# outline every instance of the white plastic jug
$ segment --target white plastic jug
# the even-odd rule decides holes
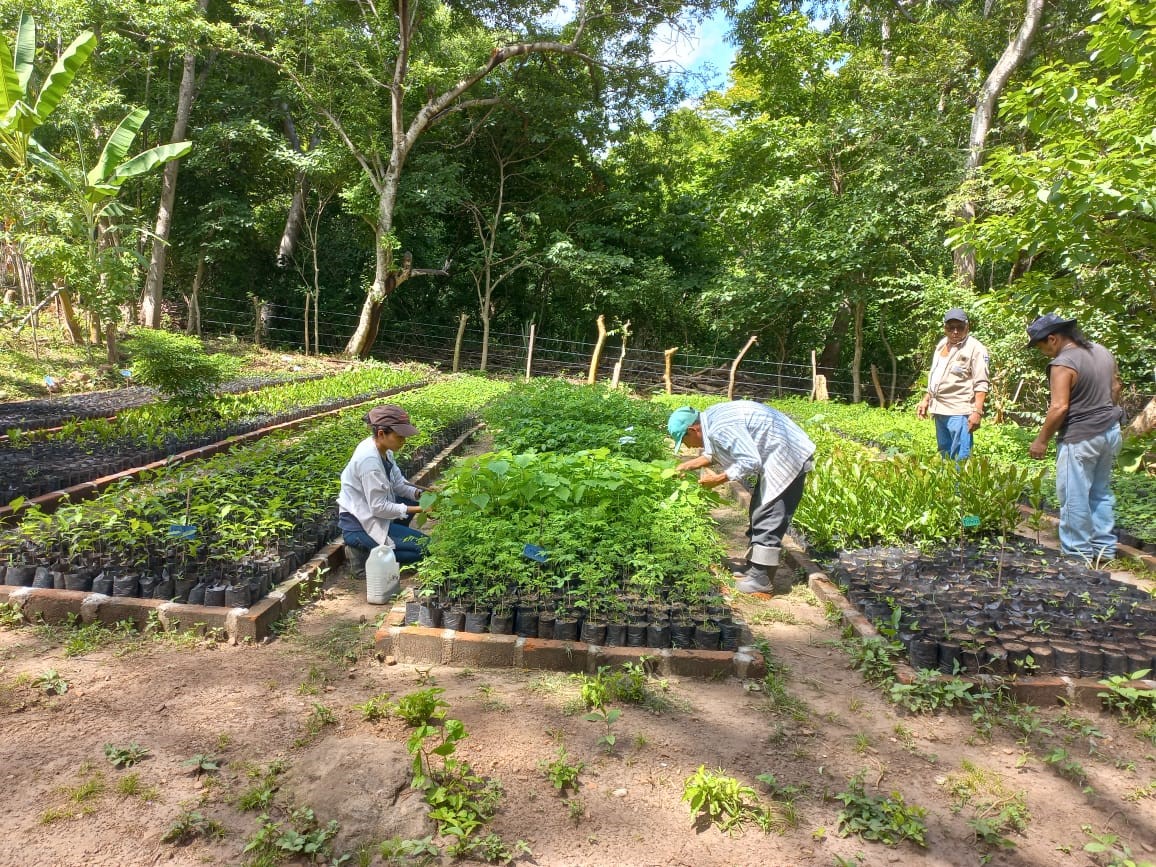
[[[400,569],[392,548],[386,545],[379,545],[369,553],[366,563],[366,580],[367,600],[369,604],[385,604],[400,592]]]

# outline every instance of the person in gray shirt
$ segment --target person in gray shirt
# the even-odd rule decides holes
[[[1087,340],[1077,326],[1077,321],[1051,313],[1036,318],[1028,327],[1029,347],[1034,347],[1049,359],[1050,402],[1042,427],[1028,450],[1033,459],[1044,459],[1052,434],[1058,434],[1056,473],[1057,498],[1060,504],[1059,536],[1063,553],[1094,563],[1115,558],[1117,540],[1114,534],[1114,496],[1111,490],[1111,473],[1121,446],[1122,409],[1118,404],[1121,387],[1115,358],[1105,347]]]
[[[701,413],[688,406],[674,410],[668,421],[668,432],[674,440],[676,455],[683,443],[703,450],[700,456],[681,463],[677,470],[687,472],[716,465],[722,470],[703,472],[699,478],[700,485],[713,488],[726,482],[758,477],[751,497],[748,560],[747,570],[736,576],[739,592],[769,592],[786,595],[791,589],[791,573],[778,574],[782,541],[792,517],[801,500],[806,473],[812,468],[815,445],[798,425],[779,411],[753,401],[732,401],[711,406]]]

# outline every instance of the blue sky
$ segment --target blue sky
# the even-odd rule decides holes
[[[652,59],[657,63],[670,64],[673,68],[711,75],[708,89],[722,89],[727,84],[727,75],[736,50],[724,40],[730,25],[724,13],[717,12],[697,27],[693,35],[672,37],[669,33],[663,38],[657,38],[653,46]]]

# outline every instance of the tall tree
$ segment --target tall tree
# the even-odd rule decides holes
[[[678,24],[684,5],[664,0],[650,0],[623,7],[562,3],[551,9],[540,3],[483,3],[470,7],[418,0],[395,0],[387,13],[371,3],[359,4],[355,15],[344,17],[349,7],[327,0],[313,4],[252,3],[246,7],[250,21],[270,32],[285,32],[285,23],[292,21],[297,32],[273,46],[258,46],[292,80],[307,103],[320,113],[354,156],[376,195],[374,276],[363,305],[359,322],[345,349],[351,355],[366,356],[376,339],[385,299],[413,275],[442,273],[442,268],[415,268],[411,254],[399,255],[395,224],[400,180],[408,158],[423,135],[458,111],[500,103],[501,94],[485,87],[496,69],[537,56],[553,55],[571,58],[576,62],[562,74],[587,76],[601,85],[609,97],[623,76],[644,77],[654,72],[648,66],[650,38],[659,24]]]

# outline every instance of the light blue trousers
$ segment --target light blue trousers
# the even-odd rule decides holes
[[[1113,532],[1115,498],[1111,491],[1111,473],[1121,446],[1121,432],[1118,423],[1104,433],[1085,441],[1059,445],[1056,468],[1056,487],[1060,510],[1059,536],[1063,553],[1092,561],[1115,558],[1117,540]]]
[[[933,417],[936,429],[938,451],[941,457],[959,462],[969,457],[971,452],[973,437],[968,428],[968,415],[945,415],[935,414]]]

